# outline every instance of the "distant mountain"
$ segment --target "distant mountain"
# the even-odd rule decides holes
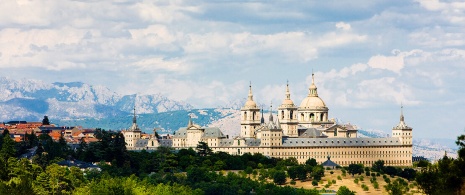
[[[192,109],[192,106],[184,102],[171,100],[159,94],[149,95],[120,95],[103,86],[94,86],[80,82],[60,83],[62,82],[46,83],[42,81],[25,79],[19,80],[15,80],[4,77],[0,77],[0,116],[0,121],[17,120],[22,120],[37,121],[42,119],[44,115],[48,115],[52,119],[60,120],[83,119],[91,118],[100,119],[125,116],[133,112],[134,104],[138,113],[146,114],[180,110],[187,110]]]

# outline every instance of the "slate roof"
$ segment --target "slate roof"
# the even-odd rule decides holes
[[[283,137],[282,147],[308,146],[393,146],[400,145],[399,139],[390,137],[391,138],[295,138]]]
[[[299,133],[299,137],[304,138],[312,138],[327,137],[327,136],[323,134],[320,130],[318,130],[315,128],[300,128],[298,129]]]
[[[219,128],[215,127],[205,127],[200,129],[204,131],[204,133],[202,136],[202,138],[216,138],[220,137],[222,138],[226,137],[221,131]],[[181,128],[173,134],[173,138],[186,138],[187,136],[187,128],[185,127],[183,127]]]
[[[247,138],[243,138],[244,142],[240,142],[246,144],[246,146],[251,147],[256,147],[260,146],[261,142],[261,139]],[[229,147],[233,145],[236,140],[237,143],[237,140],[233,139],[221,139],[219,145],[219,147]]]
[[[335,167],[339,166],[339,165],[330,160],[330,156],[327,157],[328,160],[322,163],[321,165],[324,167]]]

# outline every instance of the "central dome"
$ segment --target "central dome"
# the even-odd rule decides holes
[[[302,109],[317,109],[326,108],[326,104],[324,102],[320,97],[316,96],[308,96],[301,102],[300,107]]]

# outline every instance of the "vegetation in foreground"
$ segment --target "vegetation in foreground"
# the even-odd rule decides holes
[[[76,150],[71,150],[62,137],[57,143],[45,134],[39,136],[27,135],[24,142],[16,143],[9,137],[6,130],[0,138],[0,194],[187,194],[319,194],[318,190],[291,187],[296,180],[309,182],[314,186],[330,186],[337,183],[336,179],[322,183],[321,178],[328,173],[323,167],[317,164],[315,159],[310,159],[304,164],[299,165],[295,158],[284,159],[269,158],[259,154],[245,154],[241,156],[236,156],[225,153],[212,153],[205,143],[200,143],[196,149],[185,149],[175,152],[169,148],[161,147],[155,152],[132,152],[126,150],[124,138],[120,132],[105,131],[100,129],[94,134],[100,141],[88,144],[83,141]],[[370,168],[354,164],[344,168],[341,174],[357,175],[357,183],[364,179],[372,184],[361,186],[364,190],[368,188],[383,188],[390,194],[401,194],[410,193],[411,188],[404,179],[416,182],[418,189],[427,194],[464,194],[465,161],[465,135],[458,136],[459,154],[457,160],[445,156],[436,163],[421,162],[417,164],[419,171],[411,168],[403,168],[384,166],[384,161],[378,161]],[[91,170],[83,172],[75,167],[68,168],[59,166],[54,163],[66,159],[73,159],[91,162],[100,162],[101,171]],[[19,155],[25,153],[28,149],[38,146],[36,155],[30,161],[26,159],[18,159]],[[338,188],[338,194],[354,194],[345,185]],[[376,184],[383,174],[383,179],[387,185],[383,187]],[[398,176],[403,178],[390,180],[388,176]],[[285,185],[288,177],[291,181],[291,186]],[[222,170],[239,170],[226,172]]]

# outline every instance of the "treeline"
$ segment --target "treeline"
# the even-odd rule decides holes
[[[296,158],[280,159],[267,157],[260,154],[245,154],[240,156],[232,155],[222,152],[212,153],[211,149],[204,143],[200,143],[196,149],[184,149],[177,151],[167,147],[161,147],[152,152],[145,151],[135,152],[126,150],[124,138],[120,132],[107,131],[98,128],[94,135],[99,141],[88,144],[82,141],[76,149],[70,149],[63,137],[56,141],[44,133],[38,137],[33,134],[26,136],[25,141],[17,143],[10,138],[6,129],[0,137],[0,194],[155,194],[163,191],[167,194],[274,194],[318,194],[317,190],[308,190],[279,185],[287,183],[287,177],[291,180],[291,186],[295,180],[310,181],[316,186],[321,184],[320,180],[325,174],[325,170],[322,166],[317,164],[315,159],[309,159],[303,164],[298,164]],[[409,180],[415,180],[419,188],[427,194],[464,194],[465,162],[465,134],[456,139],[459,146],[459,154],[457,159],[450,158],[445,156],[436,163],[420,162],[417,169],[385,166],[383,161],[376,161],[371,168],[355,164],[343,168],[343,175],[346,171],[351,175],[362,174],[375,178],[382,174],[385,181],[390,179],[384,175],[399,176]],[[101,172],[89,171],[83,172],[76,168],[64,168],[54,164],[65,159],[78,160],[89,162],[100,162]],[[406,187],[404,180],[396,179],[384,188],[391,194],[401,194],[406,192]],[[31,161],[24,159],[17,160],[20,155],[26,153],[33,147],[38,147]]]

